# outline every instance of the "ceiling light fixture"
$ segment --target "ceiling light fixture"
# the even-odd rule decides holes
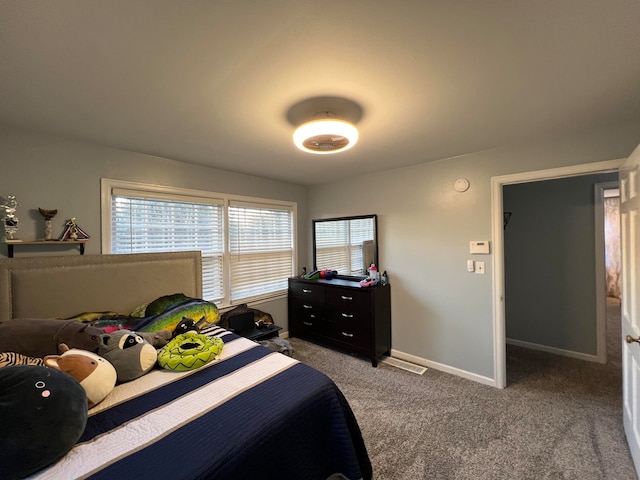
[[[333,114],[329,112],[323,112],[316,115],[316,119],[300,125],[295,131],[293,135],[294,144],[301,150],[309,153],[320,154],[331,154],[345,151],[353,147],[356,143],[358,139],[358,131],[354,125],[346,121],[334,118]]]

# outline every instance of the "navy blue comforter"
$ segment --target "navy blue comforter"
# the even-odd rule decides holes
[[[84,433],[77,446],[77,456],[100,455],[100,451],[113,451],[105,446],[111,435],[118,446],[128,442],[125,453],[113,453],[112,458],[82,474],[82,478],[101,479],[157,478],[162,479],[277,479],[281,480],[326,479],[336,473],[350,479],[369,479],[373,476],[371,466],[359,427],[347,402],[335,384],[322,373],[304,364],[292,360],[258,345],[251,346],[242,352],[90,416]],[[226,343],[248,341],[227,333],[223,338]],[[74,460],[72,455],[66,461],[73,467]],[[61,474],[53,470],[50,475]]]

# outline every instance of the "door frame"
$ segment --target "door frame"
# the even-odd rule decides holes
[[[494,255],[492,264],[493,280],[493,332],[494,354],[494,387],[501,388],[506,388],[506,338],[504,293],[505,289],[504,266],[504,233],[503,186],[506,185],[564,178],[588,174],[617,172],[626,158],[534,171],[491,177],[492,242]]]

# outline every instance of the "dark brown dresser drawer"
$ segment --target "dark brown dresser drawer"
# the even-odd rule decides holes
[[[293,295],[299,301],[325,304],[325,288],[320,285],[314,285],[295,283],[291,283],[289,290],[289,295]]]
[[[326,290],[326,300],[327,304],[337,308],[338,310],[342,309],[351,311],[360,310],[369,310],[371,307],[371,300],[372,296],[370,291],[360,291],[353,289],[347,289],[334,288]]]
[[[372,346],[372,327],[370,322],[354,321],[354,319],[346,319],[337,323],[331,323],[334,337],[338,342],[348,345],[357,346],[366,349],[371,350]]]
[[[332,334],[332,325],[320,316],[312,313],[298,316],[294,321],[296,326],[295,331],[302,336],[306,334],[328,336]]]
[[[372,365],[376,366],[379,358],[390,354],[391,346],[390,289],[389,285],[369,288],[360,288],[359,282],[342,280],[311,280],[292,278],[289,282],[288,302],[289,314],[289,336],[302,338],[371,358]]]
[[[301,301],[297,299],[290,300],[289,307],[289,313],[296,319],[323,320],[325,319],[325,308],[324,304],[308,301]]]

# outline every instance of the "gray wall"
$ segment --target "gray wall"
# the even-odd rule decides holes
[[[17,211],[20,238],[32,240],[44,236],[44,221],[36,208],[59,209],[53,220],[53,234],[58,236],[69,217],[76,217],[78,225],[92,236],[86,247],[86,253],[96,254],[101,253],[100,178],[107,178],[282,200],[298,202],[298,224],[307,225],[305,187],[186,163],[47,135],[43,135],[0,125],[0,196],[15,195],[20,205]],[[257,307],[271,313],[277,323],[287,330],[286,299],[266,303]],[[78,254],[78,250],[44,249],[38,251],[38,247],[15,248],[15,256],[65,254]],[[307,258],[308,228],[300,228],[298,232],[299,259]],[[6,245],[0,243],[0,253],[6,254]]]
[[[504,186],[503,191],[503,209],[514,213],[504,233],[505,287],[505,321],[507,338],[549,347],[592,355],[597,354],[596,309],[594,187],[596,183],[616,181],[618,174],[593,175]]]
[[[99,179],[103,177],[298,201],[298,231],[300,267],[311,265],[311,218],[369,213],[378,213],[380,268],[388,271],[392,287],[392,345],[394,349],[450,371],[490,379],[494,378],[491,256],[486,256],[487,275],[478,275],[466,273],[469,241],[491,239],[491,177],[499,175],[626,157],[640,141],[640,124],[614,125],[608,130],[555,140],[533,142],[410,167],[366,174],[339,182],[309,188],[182,163],[176,161],[7,128],[0,126],[0,195],[15,194],[20,202],[21,235],[35,238],[42,223],[36,207],[58,208],[60,221],[75,215],[79,224],[92,235],[87,252],[99,253],[100,208],[99,203]],[[274,314],[277,322],[286,327],[286,303],[283,299],[264,309]],[[453,191],[453,182],[460,177],[469,179],[472,187],[463,194]],[[373,186],[377,195],[370,195]]]
[[[491,254],[485,257],[487,275],[469,274],[466,270],[466,262],[469,258],[469,240],[491,240],[491,177],[625,157],[629,155],[640,141],[640,125],[633,124],[561,139],[533,142],[410,167],[363,175],[336,183],[309,188],[308,218],[312,218],[370,213],[378,214],[380,269],[388,271],[392,290],[392,348],[432,366],[463,375],[477,376],[480,381],[494,378],[492,282]],[[454,181],[461,177],[469,179],[472,186],[466,193],[458,193],[453,188]],[[376,187],[377,195],[371,195],[372,186]]]

